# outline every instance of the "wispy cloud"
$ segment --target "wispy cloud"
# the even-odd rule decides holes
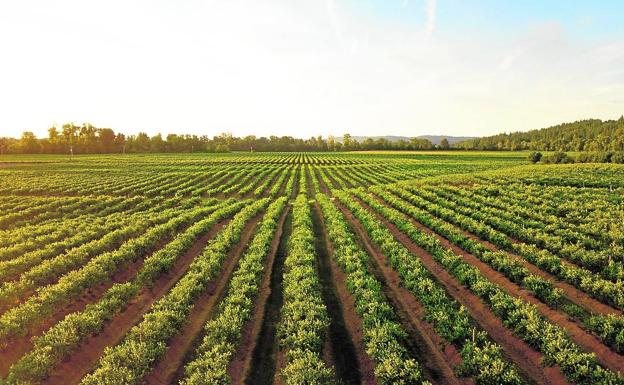
[[[337,13],[336,5],[334,0],[326,0],[326,7],[327,13],[331,27],[338,40],[342,43],[344,40],[341,21]]]
[[[436,11],[437,5],[437,0],[426,0],[425,5],[426,18],[425,27],[426,36],[430,36],[433,32],[435,28]]]
[[[589,117],[616,118],[622,114],[624,87],[624,35],[597,34],[574,23],[570,17],[537,17],[502,25],[491,17],[493,11],[479,2],[453,1],[447,17],[446,3],[433,0],[323,0],[266,0],[257,2],[189,1],[182,8],[173,0],[159,0],[147,9],[138,2],[111,0],[100,6],[72,0],[31,0],[27,2],[0,2],[0,48],[4,54],[0,64],[0,135],[19,136],[26,128],[42,136],[51,122],[90,122],[128,132],[214,134],[227,130],[237,135],[312,135],[339,134],[346,130],[355,135],[378,135],[383,132],[409,136],[438,131],[450,135],[488,135],[504,130],[532,128]],[[97,28],[86,28],[78,35],[72,20],[82,20]],[[608,25],[601,8],[595,5],[596,25]],[[81,60],[41,61],[41,57],[71,58],[79,49]],[[495,12],[518,10],[508,2],[501,2]],[[103,33],[113,20],[116,25],[114,33]],[[86,99],[81,91],[86,88],[96,90]],[[465,22],[470,15],[483,23]]]

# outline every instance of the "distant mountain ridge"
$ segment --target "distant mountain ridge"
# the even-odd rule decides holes
[[[439,145],[442,139],[446,138],[451,145],[459,142],[476,139],[477,137],[454,136],[434,135],[422,135],[418,136],[415,136],[415,138],[428,140],[435,145]],[[382,138],[391,142],[408,141],[413,137],[401,136],[385,135],[387,136],[352,136],[352,139],[356,140],[361,143],[368,138],[375,140]],[[341,141],[342,138],[336,138]]]

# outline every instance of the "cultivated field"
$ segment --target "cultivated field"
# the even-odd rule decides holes
[[[608,164],[528,165],[525,153],[495,152],[381,152],[373,153],[263,153],[76,156],[0,156],[0,384],[6,384],[447,384],[624,384],[624,166]]]

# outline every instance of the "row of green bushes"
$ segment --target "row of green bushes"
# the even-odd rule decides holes
[[[265,260],[270,250],[272,241],[277,230],[279,219],[285,208],[287,201],[287,197],[280,197],[269,206],[264,216],[256,234],[250,243],[245,253],[241,258],[229,284],[227,294],[220,304],[217,313],[204,327],[205,334],[194,355],[194,359],[185,366],[185,375],[180,384],[187,385],[201,385],[228,384],[230,380],[228,374],[228,366],[240,342],[244,325],[251,317],[254,306],[254,301],[259,291],[259,287],[265,270]]]
[[[528,159],[533,163],[557,164],[576,163],[609,163],[624,164],[624,152],[582,152],[575,156],[560,151],[556,151],[551,155],[545,156],[540,152],[532,152],[528,155]]]
[[[147,257],[144,264],[132,281],[115,284],[105,292],[100,300],[93,304],[87,305],[85,309],[68,315],[40,336],[34,337],[33,342],[34,348],[12,366],[6,379],[6,385],[14,385],[39,384],[65,358],[77,349],[87,338],[100,332],[106,323],[116,314],[129,304],[139,293],[172,268],[176,260],[189,250],[199,237],[211,228],[219,221],[234,214],[242,208],[245,203],[229,200],[211,208],[215,210],[207,217],[195,223],[182,233],[178,234],[175,239],[151,255]]]
[[[130,330],[120,344],[106,349],[100,359],[95,370],[82,379],[81,385],[124,384],[138,384],[164,354],[167,348],[167,343],[185,324],[196,299],[205,291],[209,282],[217,277],[222,268],[230,249],[238,242],[247,222],[268,205],[269,201],[265,198],[247,205],[210,241],[199,256],[195,258],[182,278],[159,300],[152,306],[150,311],[144,315],[142,320]],[[152,277],[149,272],[145,277]],[[154,265],[159,266],[158,260]]]

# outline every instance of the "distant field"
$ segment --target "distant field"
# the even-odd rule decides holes
[[[70,161],[67,155],[0,155],[0,384],[574,384],[624,384],[624,165],[600,164],[530,165],[525,152],[429,151],[423,152],[280,153],[77,155]]]

